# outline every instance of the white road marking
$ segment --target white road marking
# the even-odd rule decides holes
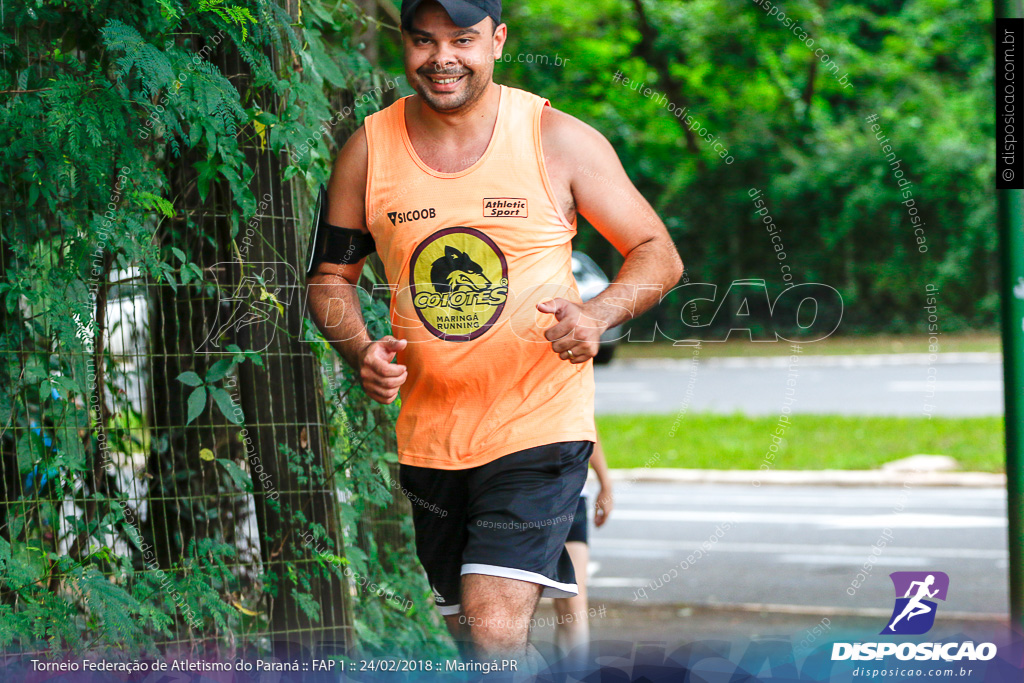
[[[600,382],[596,386],[596,394],[595,398],[599,403],[604,403],[620,397],[629,402],[636,403],[655,403],[663,400],[661,394],[649,384],[644,382],[610,382]]]
[[[642,586],[647,584],[649,580],[619,577],[599,577],[590,579],[588,583],[588,587],[593,588],[629,588]]]
[[[870,545],[830,544],[793,544],[761,542],[738,542],[720,541],[714,545],[714,551],[725,552],[768,554],[775,553],[804,554],[812,555],[825,554],[861,557],[870,552]],[[937,558],[991,560],[1007,559],[1008,555],[1007,550],[997,550],[964,548],[905,547],[890,545],[883,550],[885,555]],[[625,549],[649,546],[653,541],[665,549],[690,552],[697,549],[708,539],[671,541],[629,538],[595,538],[592,549],[595,554],[604,554],[605,549],[613,547]]]
[[[891,381],[887,383],[887,392],[910,392],[914,393],[933,392],[1001,392],[1003,388],[1003,382],[998,380],[950,380],[933,382],[921,381]]]
[[[1002,363],[1002,353],[968,352],[956,353],[948,352],[936,354],[920,353],[840,355],[831,356],[821,355],[800,355],[800,365],[806,367],[842,367],[846,368],[920,365],[978,364],[993,365]],[[780,344],[778,356],[750,357],[711,357],[698,360],[702,365],[732,368],[785,368],[790,364],[788,347]],[[621,359],[613,362],[612,368],[673,369],[687,370],[692,362],[692,357],[677,358]],[[805,351],[814,345],[804,345]]]
[[[596,384],[596,393],[603,393],[615,394],[624,393],[641,393],[650,391],[651,387],[648,383],[644,382],[627,381],[623,382],[605,381]]]
[[[602,557],[626,557],[634,559],[660,559],[672,557],[672,552],[668,550],[653,550],[646,548],[631,547],[627,548],[608,546],[601,544],[599,552]],[[645,542],[649,545],[657,544],[660,546],[661,542],[654,540]]]
[[[1005,527],[1008,521],[1004,518],[992,516],[908,513],[898,514],[855,515],[761,512],[740,512],[729,510],[680,510],[634,509],[630,510],[616,510],[613,514],[615,518],[620,520],[688,522],[782,524],[816,525],[825,528],[848,529],[919,528],[988,528]]]
[[[880,508],[891,510],[902,494],[900,489],[892,487],[889,495],[874,494],[861,497],[842,498],[823,496],[795,496],[791,494],[769,495],[762,493],[757,496],[743,495],[718,495],[714,494],[694,495],[688,492],[677,495],[653,494],[631,491],[624,487],[624,491],[615,490],[615,501],[624,507],[628,505],[667,505],[697,507],[706,505],[751,507],[755,506],[856,508],[861,511],[871,508]],[[955,498],[946,497],[941,500],[935,497],[925,497],[928,492],[916,492],[906,497],[905,505],[922,508],[963,509],[995,510],[1004,515],[1005,490],[999,489],[990,491],[970,491],[958,492]],[[751,480],[757,477],[756,472],[751,472]]]
[[[993,516],[906,513],[904,514],[884,514],[855,517],[845,517],[841,516],[824,526],[840,529],[878,528],[912,528],[916,529],[988,528],[1007,527],[1007,519]]]
[[[845,566],[849,565],[853,557],[848,555],[827,555],[785,554],[770,559],[781,563],[800,564],[817,564]],[[925,566],[930,564],[930,559],[922,557],[906,557],[888,556],[884,554],[876,556],[874,564],[882,566],[886,565],[893,566]],[[858,557],[863,557],[863,553]]]
[[[756,603],[730,603],[709,601],[702,603],[692,603],[692,606],[701,608],[746,611],[760,613],[836,616],[855,616],[875,618],[886,618],[891,616],[892,608],[853,608],[846,606],[807,605]],[[972,612],[945,610],[941,612],[943,619],[957,620],[988,621],[1002,623],[1005,618],[1005,611],[992,613]]]
[[[955,353],[862,353],[855,355],[800,355],[800,365],[805,367],[834,368],[879,368],[891,366],[940,366],[968,364],[973,365],[997,365],[1002,363],[1002,353],[968,351]],[[752,356],[723,356],[698,358],[698,364],[708,367],[733,368],[786,368],[790,363],[790,353],[787,346],[780,343],[778,355]],[[648,370],[661,369],[672,370],[689,368],[692,363],[691,351],[686,350],[687,355],[679,358],[620,358],[611,363],[612,368],[634,368]],[[804,350],[812,349],[814,344],[806,344]],[[770,342],[760,342],[766,345]]]

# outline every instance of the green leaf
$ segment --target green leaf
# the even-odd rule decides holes
[[[190,424],[202,413],[206,406],[207,396],[207,392],[205,388],[200,386],[193,391],[188,398],[187,403],[187,411],[188,413],[187,424]]]
[[[27,586],[38,581],[43,580],[46,574],[46,565],[45,560],[46,554],[37,547],[31,546],[26,543],[16,543],[11,550],[11,558],[7,567],[7,576],[10,583],[15,586]]]
[[[226,471],[239,489],[246,492],[253,492],[253,484],[250,476],[235,463],[230,460],[218,457],[217,461]]]
[[[144,540],[139,533],[131,524],[124,520],[117,525],[124,531],[124,535],[132,544],[136,548],[141,551],[144,551],[141,544]]]
[[[233,365],[233,361],[228,359],[222,359],[213,364],[208,370],[205,377],[207,383],[217,382],[224,378],[228,373]]]
[[[27,517],[23,515],[17,515],[11,518],[10,527],[10,534],[12,538],[19,537],[26,524]]]
[[[311,621],[315,623],[320,621],[320,605],[318,601],[313,598],[311,594],[302,592],[295,588],[292,588],[292,595],[295,599],[299,607]]]
[[[176,379],[180,382],[189,386],[194,387],[202,386],[203,381],[198,374],[192,371],[187,371],[180,374]]]
[[[70,394],[77,393],[82,393],[79,383],[70,377],[63,375],[58,375],[53,378],[53,382],[58,388],[62,390],[62,398],[67,399]]]
[[[16,446],[18,467],[20,473],[24,474],[30,471],[35,463],[42,459],[44,451],[43,443],[40,437],[32,431],[24,433],[19,439]]]
[[[245,419],[240,405],[234,403],[229,393],[223,389],[218,387],[213,387],[210,391],[223,416],[236,425],[241,425]]]
[[[141,633],[141,626],[135,616],[141,611],[141,604],[124,588],[112,582],[91,565],[88,569],[76,571],[76,587],[84,597],[88,612],[93,616],[100,631],[108,643],[129,642]]]
[[[86,469],[86,455],[82,440],[75,425],[66,423],[54,429],[59,456],[53,464],[58,465],[62,464],[75,471],[81,471]]]
[[[135,194],[135,198],[146,210],[156,210],[161,214],[168,218],[173,218],[174,214],[173,205],[167,200],[154,193],[148,192],[140,192]],[[184,263],[186,259],[183,252],[176,248],[171,249],[179,259]]]

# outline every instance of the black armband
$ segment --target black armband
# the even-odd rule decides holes
[[[307,278],[315,272],[317,265],[324,262],[339,265],[345,265],[357,263],[376,250],[374,239],[370,233],[354,229],[337,227],[328,223],[328,197],[325,188],[321,186],[314,215],[314,222],[309,244],[309,255],[307,269]]]

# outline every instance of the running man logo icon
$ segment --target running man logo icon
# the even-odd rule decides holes
[[[210,324],[210,334],[194,352],[230,353],[221,348],[234,344],[255,352],[266,350],[273,341],[276,330],[287,327],[282,320],[297,288],[297,271],[291,264],[284,262],[219,262],[209,268],[218,298],[215,320]]]
[[[923,634],[932,628],[935,619],[937,604],[930,599],[946,600],[949,583],[949,578],[947,574],[935,571],[925,572],[907,572],[890,573],[895,589],[896,597],[894,609],[887,626],[880,634],[918,635]]]

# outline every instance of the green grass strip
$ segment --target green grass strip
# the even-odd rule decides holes
[[[1003,419],[996,417],[960,418],[871,417],[795,414],[784,430],[777,452],[770,451],[778,425],[778,416],[759,417],[690,413],[677,420],[675,415],[602,415],[597,417],[597,427],[611,468],[663,467],[676,468],[755,470],[766,464],[777,470],[874,469],[887,462],[917,454],[952,456],[965,471],[1005,472]]]

